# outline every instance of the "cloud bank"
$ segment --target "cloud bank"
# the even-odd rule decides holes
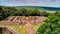
[[[60,7],[60,0],[0,0],[0,5],[5,5],[9,6],[7,5],[12,6],[51,6],[56,7]]]

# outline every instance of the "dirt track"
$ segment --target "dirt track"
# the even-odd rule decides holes
[[[27,34],[35,34],[34,30],[33,29],[31,24],[29,23],[27,23],[26,26]]]

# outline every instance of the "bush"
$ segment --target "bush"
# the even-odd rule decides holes
[[[38,34],[60,34],[60,26],[59,21],[60,23],[60,17],[54,15],[50,15],[44,22],[44,24],[43,24],[38,28],[37,33]]]
[[[60,12],[57,11],[56,13],[55,11],[55,15],[60,17]]]

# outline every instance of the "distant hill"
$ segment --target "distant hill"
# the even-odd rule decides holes
[[[15,6],[15,8],[31,8],[43,10],[55,11],[60,11],[60,8],[53,7],[49,7],[37,6]]]
[[[19,8],[17,9],[22,8],[26,8],[29,9],[27,8],[34,9],[44,10],[55,11],[60,11],[60,8],[54,7],[50,7],[38,6],[14,6],[10,8]],[[0,6],[3,7],[11,7],[9,6]]]

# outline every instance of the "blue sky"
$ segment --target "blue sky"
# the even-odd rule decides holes
[[[45,6],[56,7],[60,7],[60,0],[0,0],[0,5],[11,6]]]

